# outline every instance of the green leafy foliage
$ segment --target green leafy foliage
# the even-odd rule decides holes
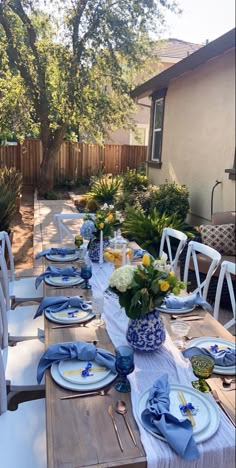
[[[121,183],[120,178],[118,177],[109,177],[105,176],[98,179],[96,179],[92,186],[90,192],[88,193],[88,197],[89,199],[93,199],[100,203],[104,203],[113,204]]]
[[[16,203],[15,205],[16,196],[14,192],[10,192],[8,188],[0,182],[0,231],[4,231],[9,232],[11,223],[13,218],[16,211]]]
[[[132,193],[135,189],[138,190],[142,190],[146,187],[148,186],[148,180],[147,176],[138,172],[137,170],[133,169],[134,170],[129,170],[122,175],[122,185],[123,191],[127,194]]]
[[[176,214],[180,219],[185,220],[189,210],[189,192],[186,186],[175,183],[176,182],[170,183],[166,182],[165,184],[160,185],[157,189],[152,192],[150,207],[151,209],[156,207],[160,214],[164,214],[169,215]]]
[[[23,178],[22,173],[14,168],[15,167],[9,168],[5,167],[1,169],[0,170],[0,184],[5,186],[8,190],[15,194],[15,198],[20,196],[22,192],[23,182]]]
[[[165,227],[170,227],[186,233],[190,238],[194,237],[194,232],[192,228],[184,222],[175,214],[168,216],[165,214],[160,214],[155,208],[151,213],[147,215],[140,209],[131,207],[126,209],[125,214],[125,220],[122,227],[122,232],[128,239],[136,241],[142,248],[147,250],[150,253],[156,257],[159,253],[160,243],[162,232]]]
[[[129,271],[128,281],[125,285],[126,274],[127,276],[127,266],[119,268],[120,269],[114,271],[109,280],[110,285],[110,289],[118,295],[120,306],[124,308],[128,317],[132,319],[140,318],[147,314],[155,308],[161,305],[166,295],[171,292],[176,295],[180,294],[180,290],[185,288],[185,284],[179,280],[175,274],[164,268],[160,271],[158,268],[158,260],[153,259],[146,253],[143,258],[143,263],[135,268],[128,265]],[[122,288],[120,288],[120,279],[122,276]],[[130,281],[130,275],[132,275],[131,282]]]

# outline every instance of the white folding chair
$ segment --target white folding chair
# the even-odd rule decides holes
[[[187,283],[188,279],[189,270],[190,264],[190,260],[192,260],[193,265],[196,278],[197,286],[194,292],[199,292],[202,297],[206,300],[210,281],[221,260],[221,256],[219,252],[212,248],[204,244],[199,243],[194,241],[189,241],[187,252],[184,270],[184,276],[183,281]],[[204,256],[205,256],[211,260],[205,279],[201,282],[198,264],[197,253],[199,253]]]
[[[3,468],[47,468],[46,441],[45,399],[41,399],[33,401],[24,402],[19,405],[16,411],[11,411],[7,410],[7,383],[5,379],[5,372],[2,353],[0,349],[0,435],[1,447],[0,466]]]
[[[37,310],[38,305],[30,305],[18,306],[18,308],[13,310],[10,307],[11,303],[9,289],[9,281],[6,263],[0,246],[0,267],[2,275],[2,282],[5,295],[7,313],[8,327],[9,338],[9,342],[15,342],[21,340],[32,338],[44,335],[44,320],[43,315],[35,320],[33,318]]]
[[[177,269],[179,257],[187,241],[187,235],[182,232],[168,227],[163,229],[161,241],[160,245],[159,256],[161,256],[164,250],[164,245],[166,245],[169,262],[170,262],[174,272],[177,273]],[[173,242],[171,248],[171,240],[175,239],[175,240],[179,241],[177,249],[174,258],[173,255]]]
[[[8,345],[8,323],[5,298],[3,292],[1,284],[0,285],[0,344],[2,351],[2,355],[5,368],[6,379],[10,381],[10,391],[13,396],[20,391],[27,391],[28,389],[36,392],[43,391],[44,385],[38,385],[36,376],[38,363],[44,351],[44,344],[38,339],[26,341],[21,341],[12,347]]]
[[[64,220],[76,220],[74,219],[82,220],[86,215],[87,217],[88,213],[74,213],[66,214],[60,213],[62,214],[54,214],[54,217],[58,232],[60,244],[61,243],[63,242],[63,238],[65,235],[72,239],[74,239],[74,233],[70,230],[68,226],[63,223]],[[89,214],[92,218],[96,215],[93,213],[89,213]]]
[[[17,280],[15,279],[14,268],[14,261],[9,237],[6,232],[2,231],[0,234],[0,243],[2,250],[3,255],[5,259],[5,252],[8,252],[10,267],[10,273],[9,292],[12,303],[12,308],[23,302],[33,301],[34,302],[40,302],[44,296],[43,287],[42,283],[36,290],[35,283],[35,277],[31,277],[21,278]]]
[[[232,262],[226,261],[222,261],[221,268],[218,280],[215,300],[214,309],[214,318],[218,321],[219,315],[220,303],[223,285],[224,280],[228,281],[227,282],[230,299],[232,307],[233,318],[227,322],[224,326],[227,330],[228,329],[235,324],[236,320],[235,295],[232,280],[232,275],[236,276],[236,264]]]

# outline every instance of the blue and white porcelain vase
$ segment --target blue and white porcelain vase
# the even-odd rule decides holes
[[[165,340],[166,336],[164,325],[160,316],[160,312],[156,309],[155,309],[150,312],[141,318],[137,319],[130,319],[129,322],[127,331],[126,336],[128,342],[134,349],[138,351],[151,352],[157,351],[161,346]]]
[[[89,258],[90,258],[92,262],[99,262],[100,252],[100,241],[98,240],[93,240],[92,242],[91,240],[88,246],[88,250]],[[107,239],[103,240],[103,250],[109,245],[109,241],[110,240]]]

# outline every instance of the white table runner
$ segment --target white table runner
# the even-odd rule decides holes
[[[131,399],[134,416],[140,431],[142,443],[146,452],[148,468],[215,468],[222,466],[225,468],[233,468],[235,465],[235,433],[234,428],[222,411],[220,411],[221,419],[220,426],[216,434],[207,441],[198,445],[200,456],[199,460],[189,462],[185,461],[174,452],[168,444],[154,437],[144,429],[137,417],[136,412],[137,405],[141,394],[152,386],[155,380],[165,373],[168,373],[170,383],[178,383],[191,386],[191,381],[195,379],[188,361],[184,359],[179,351],[173,344],[169,336],[167,335],[166,341],[159,351],[151,354],[135,352],[135,371],[128,377],[131,385]],[[128,319],[125,313],[120,307],[117,298],[105,294],[105,299],[103,319],[105,320],[107,331],[115,347],[125,344],[128,344],[125,336],[128,323]],[[91,279],[91,283],[94,289],[99,289],[105,291],[108,285],[108,279],[112,271],[112,265],[104,263],[102,266],[93,264],[93,276]]]

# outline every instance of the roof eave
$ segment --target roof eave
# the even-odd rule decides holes
[[[131,98],[143,98],[152,95],[157,89],[166,88],[171,80],[195,68],[213,58],[231,49],[235,48],[235,28],[221,36],[177,63],[160,73],[136,88],[130,92]]]

